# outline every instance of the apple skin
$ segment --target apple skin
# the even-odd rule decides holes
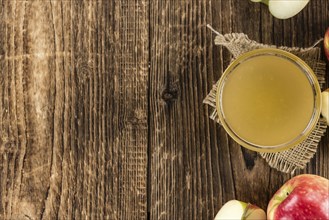
[[[270,201],[267,210],[267,218],[271,220],[291,220],[314,219],[320,220],[321,219],[325,220],[329,219],[329,180],[325,178],[315,175],[307,174],[304,174],[294,177],[285,183],[274,195]]]
[[[325,33],[324,38],[324,49],[328,62],[329,60],[329,27],[328,27]]]
[[[324,119],[326,119],[327,124],[329,127],[329,87],[328,89],[322,92],[321,94],[322,104],[321,113]]]
[[[266,220],[266,214],[264,210],[254,205],[240,201],[236,200],[230,200],[224,204],[215,217],[214,220]]]

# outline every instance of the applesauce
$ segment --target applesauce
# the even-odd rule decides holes
[[[224,73],[218,86],[217,106],[220,120],[226,131],[241,145],[253,150],[270,152],[282,150],[295,145],[303,141],[314,128],[319,118],[321,102],[320,95],[320,88],[317,79],[309,66],[297,57],[285,51],[274,49],[260,49],[246,53],[235,60]]]

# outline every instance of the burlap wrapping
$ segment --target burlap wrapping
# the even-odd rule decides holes
[[[271,47],[285,50],[299,57],[303,60],[312,68],[318,79],[321,89],[325,82],[325,72],[326,64],[320,59],[321,55],[321,49],[315,46],[309,48],[279,47],[272,45],[265,45],[249,39],[247,35],[238,33],[227,34],[223,35],[215,31],[209,26],[216,34],[215,43],[217,45],[221,45],[227,48],[233,56],[233,60],[243,53],[260,48],[266,48]],[[287,150],[275,153],[259,153],[267,162],[270,166],[280,171],[287,173],[293,173],[297,169],[303,169],[316,152],[319,143],[327,128],[326,121],[322,118],[320,118],[314,131],[310,134],[308,138],[300,144]],[[210,114],[210,118],[214,120],[218,123],[220,123],[216,109],[216,94],[217,82],[204,100],[205,104],[209,105],[211,111]]]

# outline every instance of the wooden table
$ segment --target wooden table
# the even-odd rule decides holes
[[[268,44],[307,47],[322,37],[329,22],[329,0],[312,0],[303,11],[292,19],[280,20],[271,17],[266,6],[245,0],[111,0],[98,1],[58,0],[42,1],[0,0],[0,69],[0,219],[174,219],[212,219],[223,204],[232,198],[254,203],[265,209],[273,193],[291,176],[270,168],[258,154],[241,148],[216,124],[208,117],[209,111],[202,101],[229,62],[230,54],[226,49],[213,45],[214,36],[205,26],[210,24],[221,33],[244,32],[252,39]],[[305,169],[296,173],[313,173],[329,178],[329,137],[328,132],[321,143],[315,156]]]

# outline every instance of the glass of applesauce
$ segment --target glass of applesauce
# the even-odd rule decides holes
[[[216,100],[217,110],[221,124],[229,135],[239,144],[251,150],[262,152],[276,152],[287,149],[296,145],[305,140],[315,127],[320,116],[321,106],[321,91],[317,78],[310,67],[302,60],[296,56],[288,52],[278,49],[268,48],[266,49],[257,49],[246,53],[240,56],[232,62],[222,75],[217,88],[217,95]]]

